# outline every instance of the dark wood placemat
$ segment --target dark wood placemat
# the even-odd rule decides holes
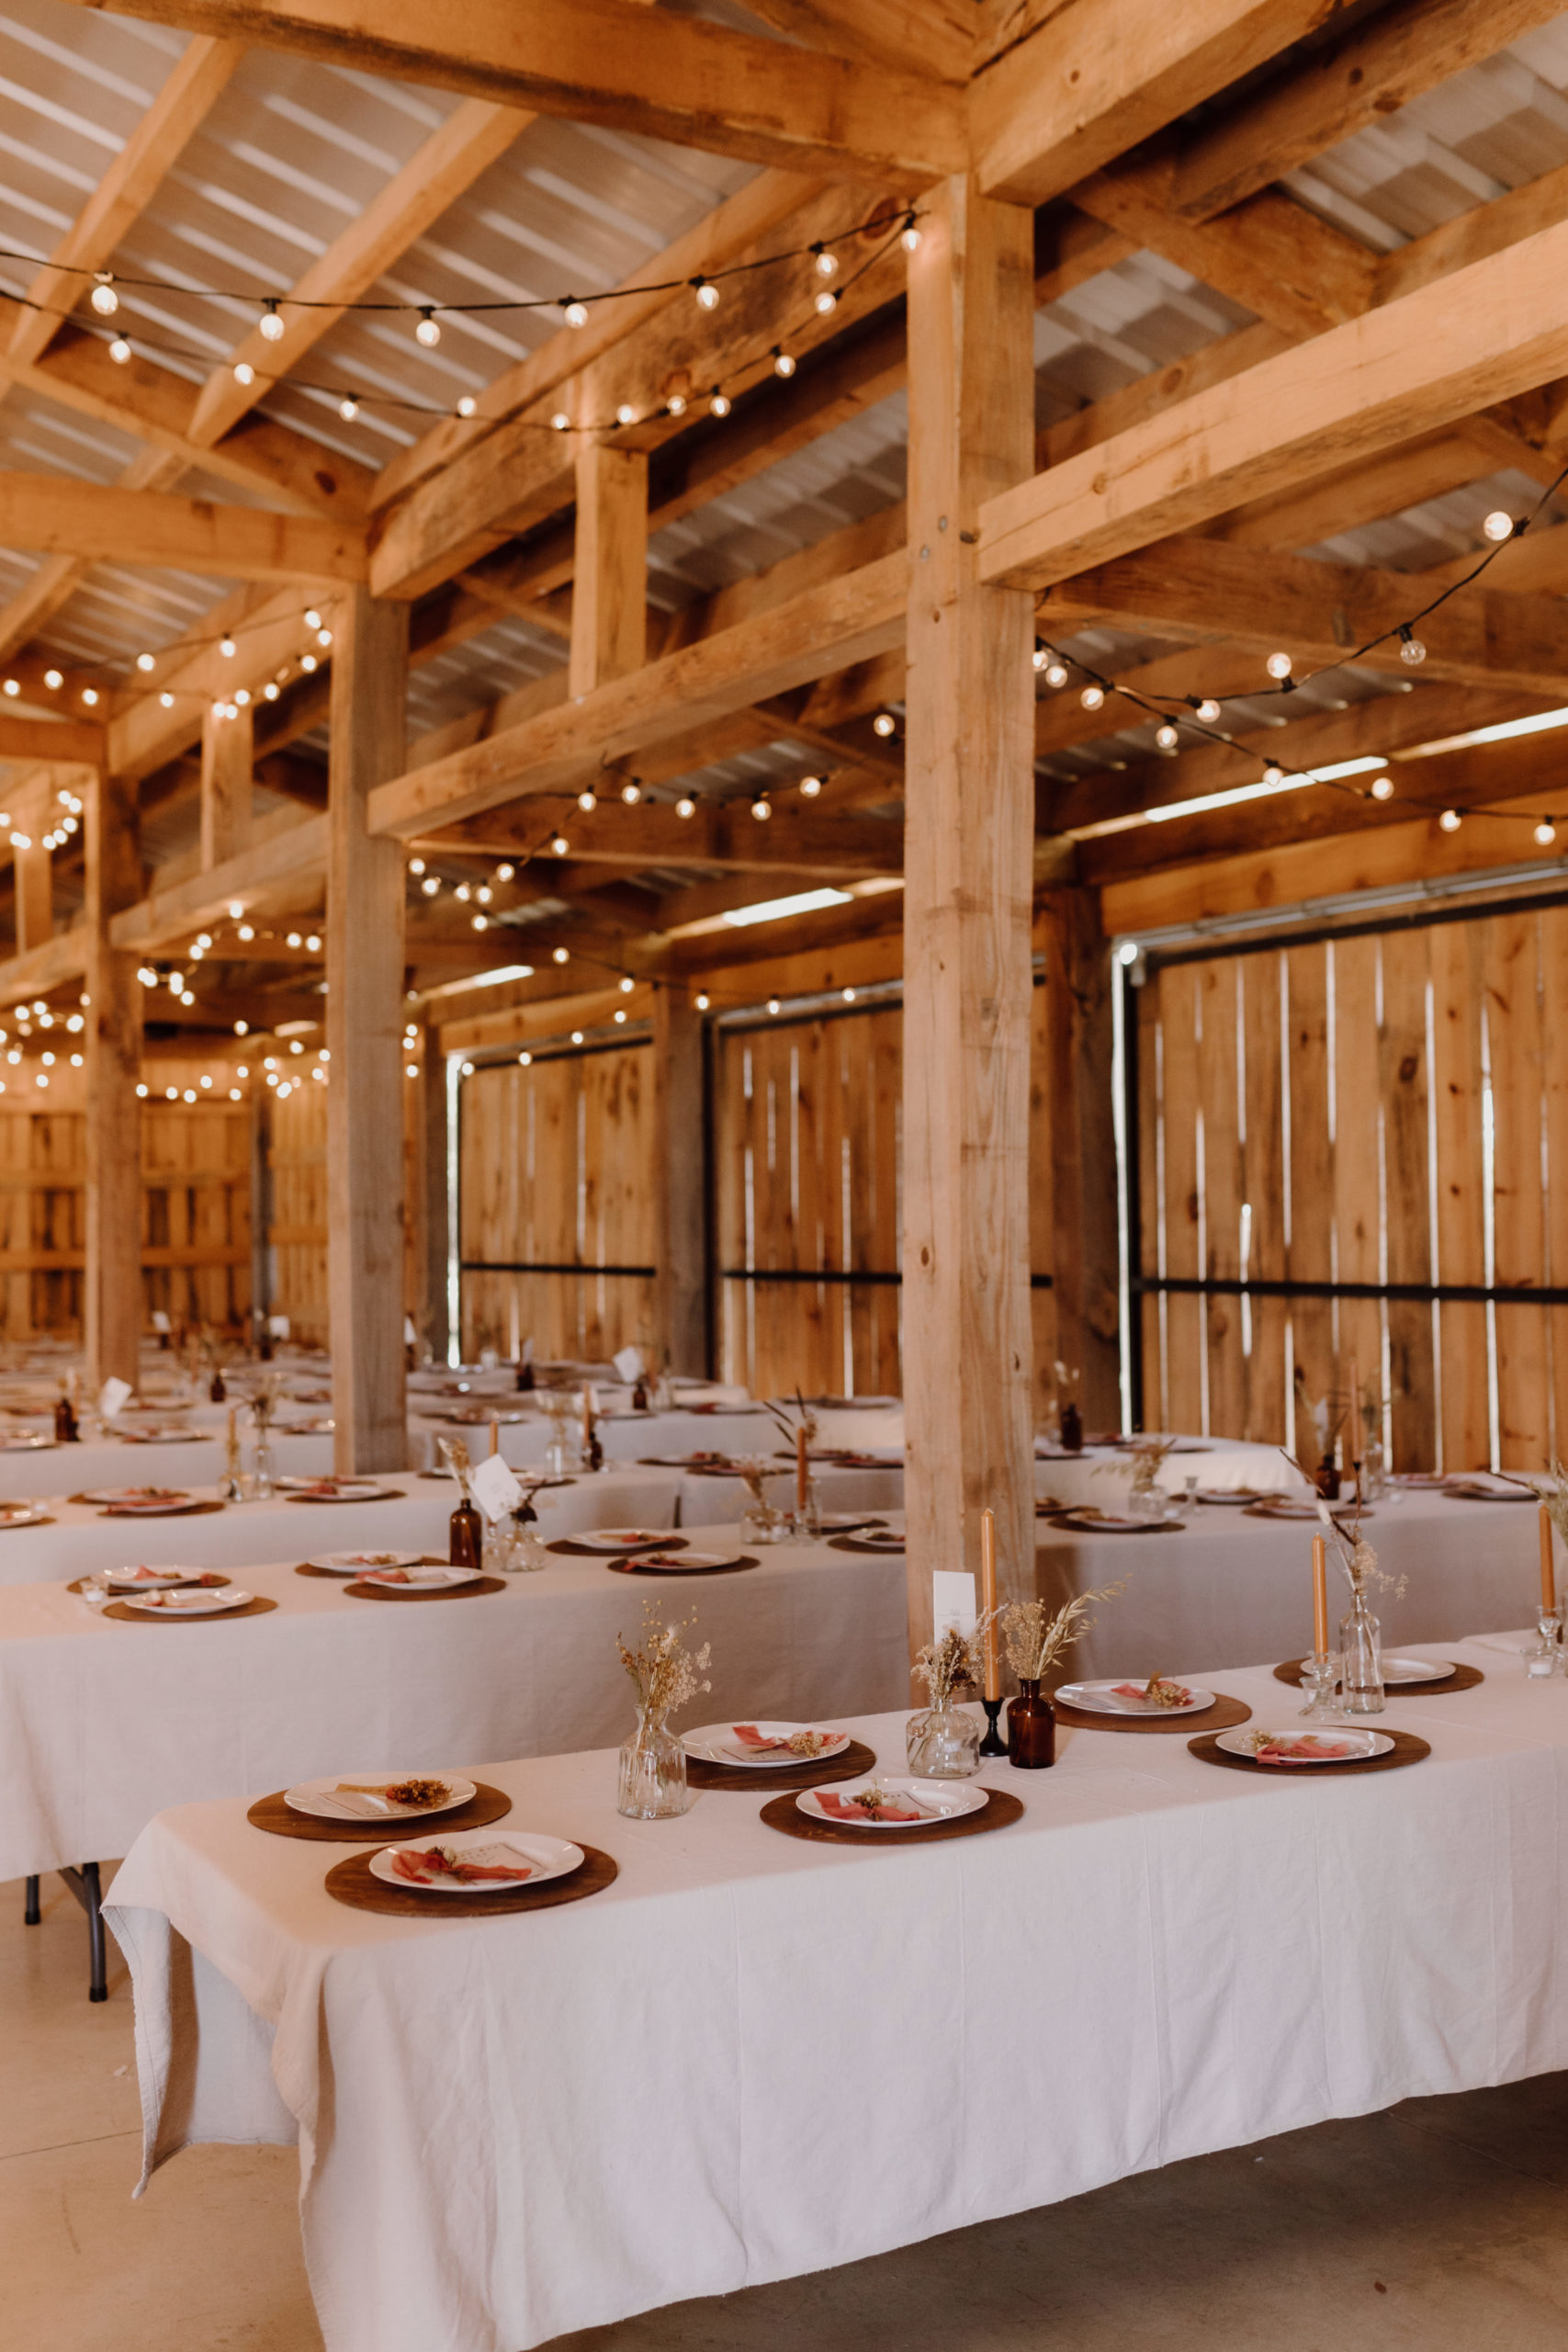
[[[257,1596],[237,1609],[217,1611],[209,1616],[182,1617],[178,1616],[162,1617],[158,1614],[133,1610],[119,1601],[108,1603],[99,1614],[121,1621],[147,1624],[158,1622],[170,1623],[209,1623],[233,1621],[272,1611],[279,1605],[272,1599]]]
[[[1146,1533],[1180,1532],[1187,1523],[1176,1519],[1152,1520],[1131,1524],[1086,1520],[1070,1509],[1047,1515],[1048,1523],[1060,1527],[1066,1532],[1131,1537]]]
[[[168,1590],[199,1589],[215,1590],[231,1586],[232,1580],[230,1577],[196,1570],[177,1584],[165,1584],[156,1589]],[[71,1580],[66,1589],[71,1592],[79,1594],[96,1587],[96,1576],[88,1576]]]
[[[202,1500],[156,1509],[127,1509],[96,1503],[87,1494],[75,1494],[67,1498],[68,1503],[96,1510],[99,1515],[130,1521],[149,1520],[205,1515],[221,1511],[226,1507],[219,1500]]]
[[[1238,1727],[1251,1719],[1251,1709],[1236,1699],[1220,1695],[1212,1706],[1200,1712],[1178,1715],[1110,1715],[1085,1710],[1053,1697],[1051,1702],[1059,1724],[1076,1729],[1140,1734],[1171,1734]]]
[[[567,1556],[587,1558],[604,1562],[614,1555],[603,1549],[585,1545],[571,1539],[562,1538],[547,1543],[544,1547],[548,1553]],[[640,1551],[674,1551],[688,1548],[690,1538],[672,1532],[637,1548]]]
[[[525,1884],[510,1893],[497,1891],[483,1894],[422,1895],[418,1891],[390,1886],[371,1875],[368,1855],[353,1856],[334,1865],[326,1875],[324,1888],[333,1898],[352,1907],[397,1917],[473,1919],[552,1907],[587,1898],[612,1884],[619,1872],[615,1860],[601,1849],[578,1840],[586,1860],[571,1873],[532,1889]]]
[[[755,1568],[760,1565],[756,1556],[743,1554],[721,1567],[694,1567],[679,1570],[664,1570],[645,1566],[634,1558],[605,1559],[601,1555],[602,1564],[616,1572],[645,1576],[668,1581],[679,1580],[681,1577],[712,1577]]]
[[[408,1499],[400,1488],[378,1488],[369,1492],[348,1495],[325,1495],[278,1489],[279,1498],[287,1502],[349,1508],[378,1501]]]
[[[883,1834],[815,1817],[800,1812],[792,1794],[779,1795],[761,1808],[759,1818],[772,1828],[807,1841],[849,1844],[863,1849],[903,1846],[972,1836],[1012,1826],[1025,1811],[1021,1798],[993,1788],[987,1790],[988,1802],[981,1810],[949,1820]]]
[[[460,1599],[503,1591],[506,1588],[505,1579],[483,1576],[472,1583],[423,1591],[405,1589],[400,1591],[353,1580],[346,1582],[344,1589],[354,1598],[404,1604],[412,1602]]]
[[[907,1548],[906,1540],[901,1538],[894,1544],[871,1543],[853,1535],[836,1535],[827,1539],[829,1548],[870,1556],[899,1557]]]
[[[1404,1732],[1390,1730],[1385,1733],[1395,1744],[1391,1752],[1320,1767],[1262,1764],[1252,1757],[1235,1756],[1215,1746],[1215,1735],[1206,1735],[1190,1741],[1189,1752],[1203,1763],[1268,1775],[1272,1778],[1316,1779],[1325,1774],[1337,1778],[1347,1774],[1373,1772],[1395,1769],[1422,1760],[1431,1753],[1428,1742]]]
[[[352,1580],[350,1574],[321,1567],[308,1562],[298,1564],[293,1571],[299,1576],[333,1581],[345,1584]],[[446,1566],[450,1563],[434,1555],[421,1555],[421,1564],[426,1566]]]
[[[1385,1685],[1385,1696],[1390,1699],[1406,1696],[1422,1696],[1467,1690],[1482,1684],[1486,1678],[1480,1669],[1457,1662],[1450,1675],[1421,1681]],[[1287,1661],[1276,1666],[1273,1671],[1276,1679],[1298,1689],[1303,1684],[1300,1661]]]
[[[689,1785],[694,1789],[765,1793],[773,1791],[799,1791],[863,1775],[874,1770],[876,1759],[874,1751],[861,1743],[852,1741],[844,1754],[825,1762],[803,1761],[797,1765],[770,1769],[721,1766],[686,1755],[686,1772]]]
[[[381,1845],[427,1834],[435,1835],[487,1826],[509,1814],[513,1803],[505,1792],[488,1784],[477,1783],[475,1796],[462,1805],[442,1813],[363,1822],[333,1822],[295,1811],[286,1803],[286,1792],[281,1791],[256,1800],[249,1808],[246,1818],[254,1826],[270,1834],[310,1841],[342,1844],[373,1842]]]

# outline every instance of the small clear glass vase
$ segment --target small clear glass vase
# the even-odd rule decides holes
[[[1380,1714],[1384,1711],[1385,1696],[1381,1663],[1381,1627],[1362,1591],[1355,1591],[1349,1611],[1340,1622],[1340,1655],[1341,1712],[1350,1715]]]
[[[907,1764],[910,1773],[925,1779],[967,1778],[979,1770],[979,1745],[984,1725],[963,1707],[951,1704],[923,1711],[909,1716],[906,1728]]]
[[[639,1708],[637,1727],[620,1748],[616,1812],[634,1820],[675,1817],[685,1813],[689,1802],[683,1747],[660,1715],[647,1708]]]
[[[275,1491],[276,1474],[276,1459],[265,1425],[259,1429],[253,1456],[254,1494],[256,1499],[268,1499]]]

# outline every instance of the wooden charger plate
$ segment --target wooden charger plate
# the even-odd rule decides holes
[[[603,1549],[585,1545],[571,1539],[562,1538],[548,1542],[544,1547],[549,1553],[567,1556],[594,1559],[604,1562],[615,1556]],[[649,1551],[676,1551],[689,1547],[689,1538],[672,1532],[640,1548]]]
[[[896,1545],[868,1542],[858,1536],[846,1534],[827,1538],[829,1548],[868,1556],[897,1557],[901,1555],[907,1547],[905,1538],[899,1538]]]
[[[255,1827],[269,1834],[318,1842],[384,1845],[411,1838],[482,1826],[503,1817],[512,1808],[512,1801],[502,1790],[479,1782],[474,1798],[459,1807],[437,1814],[374,1822],[334,1822],[298,1812],[288,1806],[283,1790],[257,1800],[248,1808],[247,1820]]]
[[[110,1602],[99,1613],[120,1621],[146,1624],[157,1622],[172,1623],[206,1623],[233,1621],[272,1611],[277,1608],[277,1601],[258,1595],[239,1608],[214,1612],[211,1616],[182,1618],[177,1616],[160,1618],[157,1614],[132,1610],[120,1601]]]
[[[1176,1715],[1110,1715],[1084,1710],[1053,1697],[1051,1702],[1058,1723],[1075,1729],[1145,1734],[1171,1734],[1222,1730],[1236,1727],[1251,1720],[1252,1709],[1234,1698],[1219,1695],[1212,1706],[1197,1713]]]
[[[759,1818],[770,1827],[806,1841],[850,1844],[861,1848],[893,1848],[973,1836],[1010,1826],[1025,1811],[1021,1800],[1007,1792],[987,1788],[988,1803],[980,1810],[956,1818],[883,1834],[808,1815],[798,1811],[793,1793],[777,1796],[761,1808]]]
[[[1385,1686],[1385,1696],[1390,1699],[1410,1696],[1446,1694],[1476,1687],[1484,1681],[1485,1677],[1480,1669],[1457,1662],[1450,1675],[1421,1681]],[[1288,1661],[1276,1666],[1273,1670],[1274,1678],[1290,1686],[1300,1688],[1302,1684],[1300,1661]]]
[[[792,1766],[769,1769],[721,1766],[686,1755],[686,1772],[689,1785],[694,1789],[741,1792],[802,1791],[865,1774],[875,1769],[875,1754],[862,1743],[852,1741],[843,1754],[824,1763],[807,1761]]]
[[[298,1576],[324,1579],[346,1585],[351,1579],[335,1571],[317,1566],[310,1563],[300,1563],[296,1566],[294,1571]],[[422,1555],[422,1566],[448,1566],[448,1562],[433,1555]]]
[[[481,1577],[473,1583],[425,1591],[399,1591],[364,1583],[356,1579],[345,1581],[344,1588],[351,1597],[403,1605],[423,1601],[457,1600],[505,1590],[505,1580],[498,1577]]]
[[[406,1498],[400,1489],[378,1488],[369,1492],[348,1495],[324,1495],[286,1490],[281,1492],[281,1499],[290,1503],[315,1504],[329,1507],[350,1507],[385,1500],[400,1500]]]
[[[368,1856],[355,1855],[333,1866],[325,1876],[324,1888],[333,1898],[350,1906],[393,1917],[474,1919],[562,1905],[593,1895],[613,1883],[618,1874],[618,1866],[607,1852],[576,1839],[585,1856],[584,1864],[569,1875],[530,1889],[525,1883],[511,1893],[493,1892],[479,1895],[424,1895],[384,1883],[371,1874]]]
[[[1217,1747],[1213,1734],[1206,1735],[1190,1740],[1188,1751],[1203,1763],[1267,1775],[1274,1779],[1314,1780],[1397,1769],[1424,1759],[1431,1753],[1428,1742],[1399,1730],[1385,1734],[1395,1743],[1392,1752],[1342,1762],[1332,1767],[1292,1767],[1263,1764],[1253,1758],[1233,1755]]]
[[[663,1570],[642,1566],[634,1556],[610,1559],[598,1555],[604,1565],[616,1572],[645,1576],[668,1581],[678,1580],[682,1575],[697,1577],[720,1576],[758,1567],[759,1562],[755,1556],[743,1554],[725,1566],[716,1568],[693,1568],[685,1570]]]

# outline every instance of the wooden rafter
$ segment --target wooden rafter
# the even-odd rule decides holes
[[[229,579],[348,581],[364,577],[367,559],[361,533],[324,519],[284,515],[155,492],[21,473],[0,473],[0,542],[11,547],[124,563],[173,567]]]
[[[445,16],[408,0],[116,0],[120,12],[290,50],[353,68],[673,141],[679,144],[798,171],[829,171],[879,186],[913,175],[925,182],[963,167],[967,157],[963,93],[927,76],[823,54],[662,13],[655,19],[627,0],[474,0]]]

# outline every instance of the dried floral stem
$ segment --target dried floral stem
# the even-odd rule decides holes
[[[711,1645],[705,1643],[694,1654],[685,1648],[683,1635],[696,1623],[695,1611],[679,1623],[660,1623],[657,1604],[650,1600],[644,1605],[644,1626],[641,1645],[634,1651],[617,1635],[617,1648],[622,1665],[637,1691],[638,1707],[660,1721],[700,1691],[711,1690],[711,1681],[700,1679],[710,1662]]]
[[[918,1653],[911,1671],[926,1685],[932,1711],[946,1711],[960,1686],[978,1684],[984,1676],[983,1647],[986,1634],[1001,1614],[995,1611],[983,1613],[969,1634],[952,1625]]]
[[[1093,1604],[1118,1597],[1125,1590],[1125,1578],[1075,1597],[1053,1613],[1048,1603],[1039,1600],[1007,1602],[998,1613],[1010,1666],[1020,1679],[1041,1680],[1062,1652],[1082,1639],[1097,1622],[1088,1613]]]

